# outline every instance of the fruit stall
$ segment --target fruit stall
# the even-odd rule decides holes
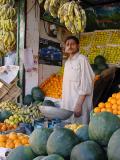
[[[119,9],[120,3],[113,0],[82,0],[81,1],[58,0],[0,0],[0,67],[0,152],[0,160],[120,160],[120,100],[120,32],[119,28],[120,13]],[[64,109],[60,109],[62,94],[62,86],[64,70],[64,64],[66,60],[66,55],[63,56],[64,50],[62,50],[63,42],[67,36],[71,34],[77,36],[80,41],[80,53],[88,57],[91,66],[95,74],[93,100],[93,109],[90,115],[90,121],[88,125],[77,123],[71,124],[66,121],[73,113]],[[9,57],[14,51],[16,55],[15,64],[8,65],[5,59]]]

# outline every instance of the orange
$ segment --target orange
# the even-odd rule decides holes
[[[118,107],[118,105],[117,104],[113,104],[112,107],[112,109],[117,109]]]
[[[120,105],[120,98],[118,101],[117,99],[117,104]]]
[[[100,108],[98,107],[97,106],[94,110],[95,113],[97,113],[101,112]]]
[[[113,97],[109,97],[108,100],[108,102],[110,102],[112,98]]]
[[[6,135],[0,135],[0,142],[3,142],[7,140],[7,139]]]
[[[116,98],[111,98],[110,103],[112,104],[116,104],[117,103]]]
[[[4,147],[5,148],[6,147],[6,143],[4,142],[0,142],[0,147]]]
[[[6,148],[11,148],[11,149],[15,148],[15,146],[13,142],[9,143],[7,142],[6,144]]]
[[[120,99],[120,91],[118,94],[117,92],[116,99]]]
[[[18,138],[17,133],[13,132],[12,131],[9,135],[9,139],[10,139],[14,140]]]
[[[29,141],[27,138],[23,138],[22,140],[22,144],[26,144],[30,142]]]
[[[116,113],[119,115],[120,115],[120,110]]]
[[[113,105],[109,102],[106,102],[105,105],[106,108],[111,108],[112,106]]]
[[[21,143],[21,140],[20,139],[16,139],[15,141],[14,139],[14,144],[19,143]]]
[[[22,146],[22,143],[19,143],[19,142],[15,144],[15,148],[19,146]]]
[[[113,110],[112,114],[113,113],[114,114],[118,114],[118,111],[117,110]]]
[[[6,131],[7,129],[6,125],[4,125],[1,127],[1,131]]]
[[[100,108],[104,108],[105,106],[106,105],[102,102],[98,104],[99,109]]]
[[[101,112],[105,112],[106,110],[106,108],[102,108],[101,111]]]
[[[107,108],[106,110],[107,112],[111,112],[112,114],[112,109],[111,108]]]
[[[118,94],[115,93],[111,95],[113,96],[111,97],[116,98],[116,95]]]

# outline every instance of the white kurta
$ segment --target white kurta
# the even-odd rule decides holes
[[[92,109],[93,105],[92,104],[93,91],[94,79],[94,74],[90,65],[87,58],[79,53],[76,53],[70,60],[70,58],[66,61],[64,71],[63,81],[62,98],[62,108],[66,109],[67,110],[74,111],[75,107],[75,106],[80,95],[87,95],[83,104],[82,109],[82,122],[84,123],[88,123],[85,121],[88,121],[88,115]]]

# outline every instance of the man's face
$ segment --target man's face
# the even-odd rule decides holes
[[[79,44],[77,44],[74,40],[70,39],[71,40],[67,40],[65,44],[65,53],[69,55],[73,55],[77,52],[79,51]]]

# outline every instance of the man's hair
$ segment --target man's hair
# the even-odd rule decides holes
[[[75,44],[79,44],[79,39],[77,37],[73,36],[69,36],[65,39],[65,43],[69,40],[73,40],[77,43]]]

